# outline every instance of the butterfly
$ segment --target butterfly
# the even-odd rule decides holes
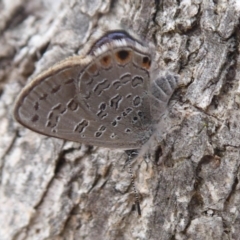
[[[177,85],[179,79],[174,75],[168,74],[153,80],[154,71],[152,66],[154,61],[154,55],[147,44],[140,40],[135,38],[125,31],[121,30],[108,31],[96,41],[84,56],[72,56],[58,63],[38,76],[25,86],[17,98],[14,109],[14,117],[22,125],[38,133],[49,136],[96,146],[125,149],[138,149],[153,135],[156,112],[164,113],[169,100]]]

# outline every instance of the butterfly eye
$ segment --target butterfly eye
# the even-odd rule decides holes
[[[123,65],[130,61],[131,57],[131,55],[130,51],[126,50],[121,50],[117,52],[116,53],[116,59],[119,64]]]
[[[143,56],[142,63],[142,67],[146,68],[144,69],[149,69],[151,65],[151,59],[150,61],[149,57],[145,56],[144,58]]]

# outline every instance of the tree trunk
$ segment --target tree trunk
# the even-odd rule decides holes
[[[0,240],[23,239],[163,239],[240,239],[239,214],[240,205],[239,182],[240,145],[239,78],[239,20],[240,4],[236,1],[173,1],[121,1],[81,0],[44,1],[9,0],[0,2],[0,171],[1,181],[0,196]],[[116,22],[135,33],[144,41],[155,45],[159,71],[169,70],[180,75],[181,86],[177,89],[169,104],[168,111],[159,124],[155,140],[148,145],[146,151],[151,153],[149,158],[138,157],[134,166],[135,184],[140,197],[141,217],[134,208],[135,196],[132,190],[131,179],[125,166],[127,157],[124,151],[86,146],[40,135],[29,130],[15,122],[12,116],[12,110],[15,99],[24,85],[35,76],[57,62],[82,51],[91,40],[91,36],[99,29],[107,30],[113,29]]]

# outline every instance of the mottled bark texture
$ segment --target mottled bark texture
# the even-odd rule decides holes
[[[60,1],[44,0],[1,0],[0,5],[0,174],[1,179],[0,198],[0,240],[69,239],[203,239],[240,239],[240,207],[239,178],[240,150],[239,29],[240,4],[235,0],[206,1],[202,0],[179,1],[175,0],[163,1],[64,0]],[[140,193],[142,215],[140,218],[132,207],[135,199],[131,186],[131,179],[125,167],[126,156],[122,151],[82,146],[78,144],[42,136],[24,128],[14,121],[11,114],[14,101],[21,89],[31,78],[56,62],[74,54],[79,54],[96,30],[100,28],[107,29],[117,21],[139,35],[144,41],[155,43],[159,71],[168,69],[180,75],[181,85],[170,101],[169,111],[159,125],[160,134],[156,135],[154,143],[149,145],[150,158],[137,160],[133,170],[135,174],[137,188]]]

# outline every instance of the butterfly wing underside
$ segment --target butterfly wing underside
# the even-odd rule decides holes
[[[107,51],[94,58],[90,57],[83,60],[77,57],[70,58],[66,61],[47,71],[32,81],[22,92],[16,102],[14,113],[15,118],[23,125],[34,131],[45,135],[98,146],[123,148],[128,149],[136,148],[140,147],[145,140],[149,138],[151,122],[150,109],[148,94],[150,79],[148,68],[148,61],[146,64],[146,55],[137,53],[137,54],[129,47],[124,48],[122,47]]]
[[[16,102],[14,110],[14,116],[16,120],[26,127],[32,130],[45,135],[63,138],[60,134],[56,134],[55,129],[59,121],[64,117],[68,117],[69,127],[74,121],[74,115],[70,112],[75,108],[74,103],[74,98],[76,94],[76,86],[75,82],[79,74],[88,61],[86,61],[81,64],[81,59],[74,57],[58,65],[40,75],[23,89]]]

